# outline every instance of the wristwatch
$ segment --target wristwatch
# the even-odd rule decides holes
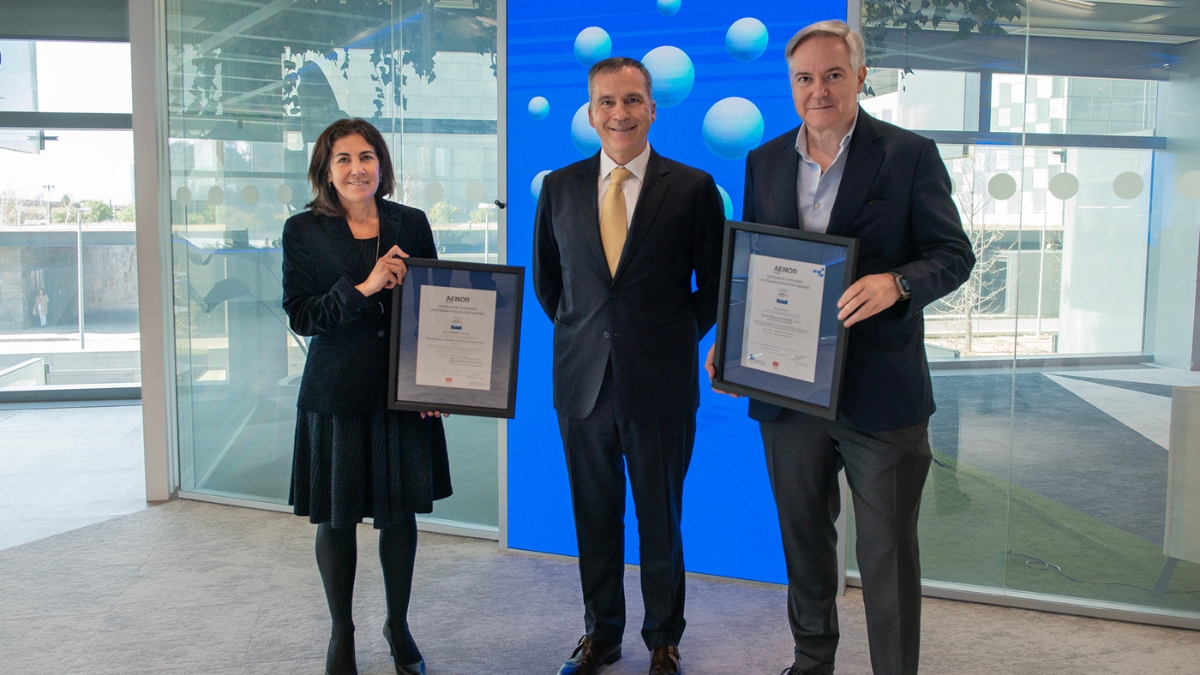
[[[894,271],[889,272],[894,278],[897,286],[901,294],[900,300],[908,300],[911,296],[911,287],[908,281],[901,273]]]

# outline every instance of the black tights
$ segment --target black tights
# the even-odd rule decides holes
[[[317,561],[332,621],[332,629],[326,668],[333,674],[354,672],[354,659],[352,603],[357,557],[356,526],[335,528],[326,522],[317,527],[315,551]],[[417,542],[415,516],[411,512],[379,532],[379,551],[384,580],[387,615],[385,633],[391,637],[396,663],[411,664],[421,660],[421,655],[410,634],[407,619]]]

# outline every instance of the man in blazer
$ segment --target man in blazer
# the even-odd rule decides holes
[[[840,508],[837,472],[844,466],[854,500],[857,546],[872,663],[875,675],[916,674],[919,660],[921,586],[917,532],[918,508],[931,457],[926,428],[934,407],[923,343],[923,308],[967,281],[975,259],[951,198],[951,182],[933,141],[872,118],[856,105],[865,76],[863,39],[841,21],[824,21],[800,30],[786,46],[793,97],[802,125],[756,148],[748,155],[743,220],[858,238],[857,278],[838,301],[838,317],[849,330],[838,420],[830,421],[751,399],[749,415],[759,422],[782,533],[789,584],[788,615],[796,646],[792,674],[832,674],[838,637],[836,613],[837,568],[835,520]]]
[[[723,217],[722,200],[710,175],[660,156],[648,146],[648,131],[655,117],[651,77],[640,61],[618,57],[597,62],[589,72],[589,120],[601,139],[602,152],[546,175],[536,212],[533,266],[534,289],[543,309],[554,325],[553,396],[565,449],[578,544],[586,633],[558,673],[587,675],[620,658],[625,619],[623,580],[625,479],[627,465],[639,525],[641,581],[645,610],[642,637],[652,652],[650,674],[680,673],[678,643],[684,628],[684,569],[680,522],[683,484],[693,446],[698,395],[698,340],[715,324]]]

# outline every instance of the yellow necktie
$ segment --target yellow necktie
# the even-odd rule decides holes
[[[610,182],[603,199],[600,218],[600,228],[602,243],[611,274],[615,275],[627,234],[627,223],[626,204],[622,184],[633,174],[627,168],[619,167],[612,170],[610,174]]]

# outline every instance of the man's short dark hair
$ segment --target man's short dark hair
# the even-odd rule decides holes
[[[627,68],[634,68],[642,74],[646,83],[646,90],[649,97],[653,101],[652,76],[648,70],[641,61],[628,57],[619,56],[607,58],[597,62],[588,71],[588,91],[590,100],[592,93],[592,82],[597,75],[618,72]]]
[[[323,131],[315,143],[308,173],[308,177],[314,192],[314,199],[304,207],[319,215],[330,216],[345,216],[344,211],[335,188],[328,179],[333,146],[338,139],[358,134],[373,147],[380,170],[380,181],[375,197],[381,199],[391,194],[395,186],[394,170],[387,144],[381,133],[369,121],[359,118],[337,120]]]

